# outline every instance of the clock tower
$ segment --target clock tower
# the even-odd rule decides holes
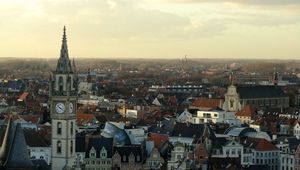
[[[77,97],[78,92],[77,82],[78,82],[74,60],[72,64],[69,58],[68,51],[66,33],[66,28],[64,27],[63,33],[62,44],[60,52],[60,57],[58,60],[56,70],[51,73],[50,80],[50,104],[50,108],[52,124],[52,155],[51,162],[52,170],[56,170],[69,169],[74,165],[75,159],[75,135],[76,119]]]

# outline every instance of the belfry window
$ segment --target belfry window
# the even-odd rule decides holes
[[[57,135],[61,135],[62,133],[62,123],[61,122],[57,122]]]
[[[64,86],[63,81],[63,77],[61,76],[60,75],[58,83],[59,89],[59,91],[63,91],[63,84]]]
[[[230,108],[233,108],[234,102],[234,100],[232,98],[230,101]]]
[[[62,151],[62,147],[61,149],[62,145],[61,147],[61,141],[57,141],[57,152],[59,155]]]

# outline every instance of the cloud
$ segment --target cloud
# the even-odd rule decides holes
[[[204,2],[208,3],[223,2],[228,2],[242,4],[262,5],[287,5],[300,4],[300,1],[298,0],[165,0],[169,2],[184,3],[202,3]]]

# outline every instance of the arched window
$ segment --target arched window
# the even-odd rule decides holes
[[[74,124],[75,123],[71,122],[70,134],[73,135],[74,129]]]
[[[57,153],[60,154],[61,154],[62,150],[62,146],[60,145],[62,145],[61,142],[62,141],[57,141]]]
[[[61,135],[62,133],[62,123],[61,122],[57,122],[57,135]]]
[[[63,85],[64,85],[63,81],[63,77],[61,76],[60,76],[58,81],[59,91],[63,91]]]

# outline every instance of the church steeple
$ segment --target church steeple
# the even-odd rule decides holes
[[[60,57],[58,61],[56,71],[62,73],[72,73],[73,71],[69,57],[68,50],[66,34],[66,28],[64,25],[63,32],[62,44],[60,52]]]

